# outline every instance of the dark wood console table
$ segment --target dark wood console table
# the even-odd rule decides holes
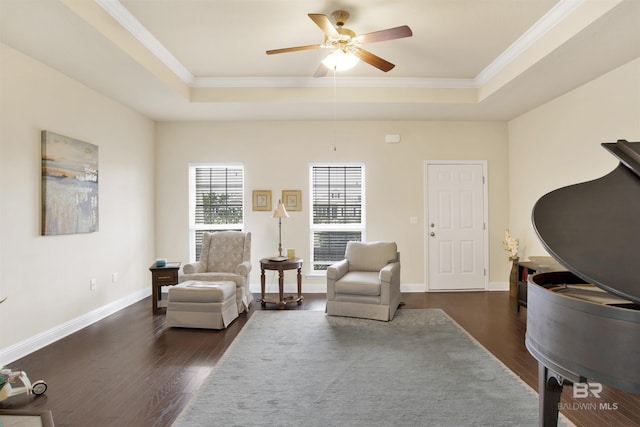
[[[154,263],[149,269],[152,274],[152,308],[154,315],[166,311],[166,301],[162,301],[162,286],[170,286],[178,284],[179,276],[179,269],[182,263],[178,262],[168,262],[166,266],[160,267]]]
[[[261,277],[261,297],[260,301],[263,307],[265,307],[266,303],[277,304],[280,309],[284,309],[287,303],[295,302],[300,305],[303,300],[303,297],[301,293],[302,285],[302,275],[301,273],[303,260],[299,258],[291,258],[280,261],[272,260],[268,258],[260,259]],[[267,300],[265,297],[265,270],[273,270],[279,272],[279,301]],[[297,297],[295,300],[293,296],[285,298],[284,295],[284,270],[293,270],[297,268]]]

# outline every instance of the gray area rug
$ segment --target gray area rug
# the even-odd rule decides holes
[[[327,316],[318,311],[257,311],[251,318],[175,423],[176,427],[205,426],[488,426],[537,426],[538,395],[441,310],[397,310],[394,320],[390,322]]]

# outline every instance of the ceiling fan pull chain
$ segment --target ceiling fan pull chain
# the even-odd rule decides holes
[[[337,117],[337,99],[336,95],[337,91],[336,86],[336,71],[334,68],[333,73],[333,104],[334,121],[333,126],[334,152],[337,151],[336,143],[337,139],[337,131],[336,127]]]

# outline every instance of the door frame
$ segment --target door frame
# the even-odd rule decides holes
[[[429,284],[429,231],[428,204],[429,198],[427,193],[428,189],[428,166],[448,164],[453,165],[481,165],[483,177],[483,205],[484,227],[483,231],[484,249],[484,260],[483,258],[485,272],[484,279],[484,288],[479,290],[489,290],[489,279],[490,275],[489,266],[489,243],[488,239],[489,233],[488,200],[488,177],[487,168],[488,164],[487,160],[424,160],[423,165],[423,203],[424,219],[423,228],[424,232],[423,236],[424,242],[424,288],[426,292],[467,292],[473,290],[431,290]]]

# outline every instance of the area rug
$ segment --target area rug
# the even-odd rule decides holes
[[[317,311],[257,311],[250,319],[206,380],[173,425],[177,427],[214,426],[493,426],[538,426],[538,399],[536,393],[471,337],[442,310],[435,309],[405,310],[398,310],[392,322],[329,316]]]

